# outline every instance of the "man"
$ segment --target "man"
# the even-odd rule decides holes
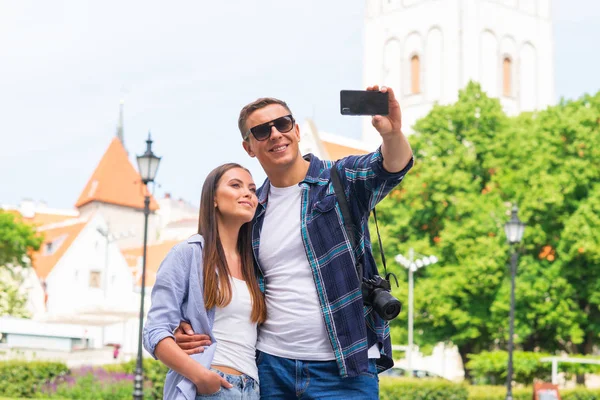
[[[363,263],[365,277],[370,278],[378,272],[371,251],[368,229],[368,214],[403,178],[412,165],[412,150],[402,131],[401,110],[392,90],[383,86],[380,91],[389,93],[389,116],[373,116],[372,123],[382,137],[382,146],[372,154],[344,158],[338,168],[354,224],[360,231],[358,248],[353,249],[348,239],[330,177],[333,162],[321,160],[310,154],[302,158],[299,147],[300,131],[286,102],[270,98],[259,99],[243,108],[238,121],[244,148],[249,155],[258,159],[268,178],[258,192],[259,204],[253,225],[253,246],[255,259],[264,289],[268,313],[267,321],[259,328],[257,351],[261,398],[281,399],[296,398],[318,399],[327,398],[346,399],[350,398],[375,399],[379,398],[377,373],[392,366],[389,326],[369,307],[364,306],[355,264],[357,256]],[[187,337],[180,330],[175,335],[181,347],[188,350],[203,344],[196,335]],[[366,89],[378,92],[378,85]],[[189,324],[181,327],[189,333]]]

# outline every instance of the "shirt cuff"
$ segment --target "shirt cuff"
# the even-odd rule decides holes
[[[381,151],[381,147],[380,145],[374,153],[374,157],[375,161],[373,170],[378,177],[385,179],[396,179],[401,178],[413,167],[414,163],[414,155],[411,155],[411,158],[405,167],[401,171],[397,172],[390,172],[385,169],[383,165],[383,156]]]
[[[155,353],[155,349],[159,342],[168,337],[171,337],[175,342],[175,338],[173,334],[165,330],[162,330],[151,333],[146,337],[144,337],[144,346],[150,355],[156,360],[157,360]]]

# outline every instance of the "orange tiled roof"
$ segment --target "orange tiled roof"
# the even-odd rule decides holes
[[[144,205],[144,194],[145,188],[138,173],[129,160],[127,153],[120,140],[115,137],[110,144],[81,194],[75,205],[77,208],[94,201],[141,209]],[[158,204],[152,196],[150,202],[150,209],[154,210],[158,209]]]
[[[146,287],[153,286],[155,282],[157,272],[160,265],[168,253],[179,241],[167,241],[147,246],[146,279]],[[121,251],[125,258],[134,276],[136,288],[141,286],[141,270],[143,251],[143,247],[135,247],[137,248],[122,249]]]
[[[70,215],[47,213],[36,212],[34,216],[30,218],[23,216],[19,211],[15,210],[3,210],[6,212],[15,215],[22,220],[22,222],[35,226],[39,226],[61,222],[70,219],[75,219],[79,217]]]
[[[56,227],[51,227],[47,229],[40,228],[39,232],[44,236],[44,241],[39,251],[32,253],[32,264],[37,274],[40,279],[46,279],[51,271],[86,225],[88,221],[80,221],[82,222],[60,224]],[[51,242],[55,246],[54,250],[49,254],[47,252],[47,244]]]
[[[350,155],[360,155],[369,153],[366,150],[355,148],[326,141],[322,139],[322,143],[325,149],[328,154],[330,160],[335,161]]]

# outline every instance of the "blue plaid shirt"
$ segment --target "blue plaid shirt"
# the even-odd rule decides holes
[[[378,360],[378,368],[380,372],[393,366],[389,324],[378,316],[370,307],[364,306],[355,265],[356,256],[363,261],[364,275],[367,279],[378,273],[373,256],[368,229],[369,213],[403,178],[413,164],[413,160],[399,173],[389,173],[383,167],[383,158],[379,148],[376,152],[360,156],[350,156],[342,159],[338,166],[354,224],[360,231],[358,247],[353,250],[346,233],[341,213],[330,178],[330,170],[334,163],[320,160],[311,154],[304,157],[311,162],[306,177],[298,184],[302,188],[301,199],[301,236],[313,275],[326,327],[341,377],[352,377],[368,371],[368,348],[378,343],[382,357]],[[257,193],[259,202],[252,233],[254,257],[259,271],[259,282],[263,291],[266,283],[259,262],[260,236],[267,206],[270,183],[268,178]]]

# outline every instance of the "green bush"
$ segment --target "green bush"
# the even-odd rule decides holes
[[[504,400],[506,396],[506,387],[500,386],[479,385],[477,386],[470,386],[468,390],[469,393],[468,400]],[[578,388],[574,389],[561,389],[559,390],[562,400],[600,400],[600,390],[595,390],[583,388]],[[532,400],[533,391],[532,387],[513,388],[513,400]]]
[[[90,374],[80,377],[73,381],[63,382],[53,385],[50,391],[44,391],[36,396],[46,399],[56,399],[99,400],[130,400],[133,396],[133,379],[119,380],[112,380],[100,379],[97,375]],[[152,395],[148,387],[144,392],[144,399],[152,400]]]
[[[505,383],[507,371],[508,355],[507,351],[497,351],[489,352],[485,351],[478,354],[472,354],[468,356],[469,360],[466,365],[470,372],[473,379],[473,383],[478,384],[500,385]],[[522,384],[529,385],[536,379],[546,381],[550,381],[551,377],[551,362],[540,362],[542,358],[553,357],[550,354],[520,351],[515,351],[513,354],[514,381]],[[558,371],[566,373],[566,378],[568,379],[575,374],[592,373],[596,373],[600,372],[600,365],[586,364],[576,364],[558,363]],[[593,357],[577,356],[579,358],[591,358]]]
[[[562,400],[600,400],[600,389],[594,389],[594,390],[583,388],[578,388],[574,389],[566,390],[561,390],[560,392]]]
[[[506,396],[506,386],[477,385],[475,386],[469,386],[468,391],[468,400],[504,400]],[[513,388],[513,400],[532,400],[532,388]]]
[[[61,399],[94,400],[116,400],[125,399],[129,400],[133,397],[134,375],[123,372],[115,371],[108,371],[102,367],[82,366],[84,367],[72,368],[68,375],[56,378],[44,385],[40,392],[36,393],[38,398],[51,399],[59,398]],[[149,381],[144,388],[144,399],[148,400],[152,400],[153,396]]]
[[[69,371],[65,363],[57,362],[33,361],[12,360],[8,361],[0,361],[0,396],[23,398],[33,397],[35,393],[40,391],[47,382],[58,377],[65,376]]]
[[[466,366],[469,370],[475,384],[482,384],[501,385],[505,383],[507,374],[508,353],[504,351],[497,351],[489,352],[485,351],[478,354],[469,354],[469,360]],[[545,354],[517,351],[513,352],[513,378],[515,382],[526,384],[531,384],[535,378],[546,381],[550,380],[551,372],[551,364],[539,362],[541,358],[549,355]]]
[[[151,387],[147,390],[150,390],[154,399],[162,399],[164,387],[164,383],[168,369],[166,366],[159,361],[149,358],[143,358],[144,380],[149,383]],[[103,367],[108,371],[123,372],[127,374],[135,374],[136,360],[133,360],[126,363],[107,365]]]
[[[380,380],[380,399],[387,400],[468,400],[468,395],[467,386],[439,379],[418,379],[396,378],[382,378]]]

